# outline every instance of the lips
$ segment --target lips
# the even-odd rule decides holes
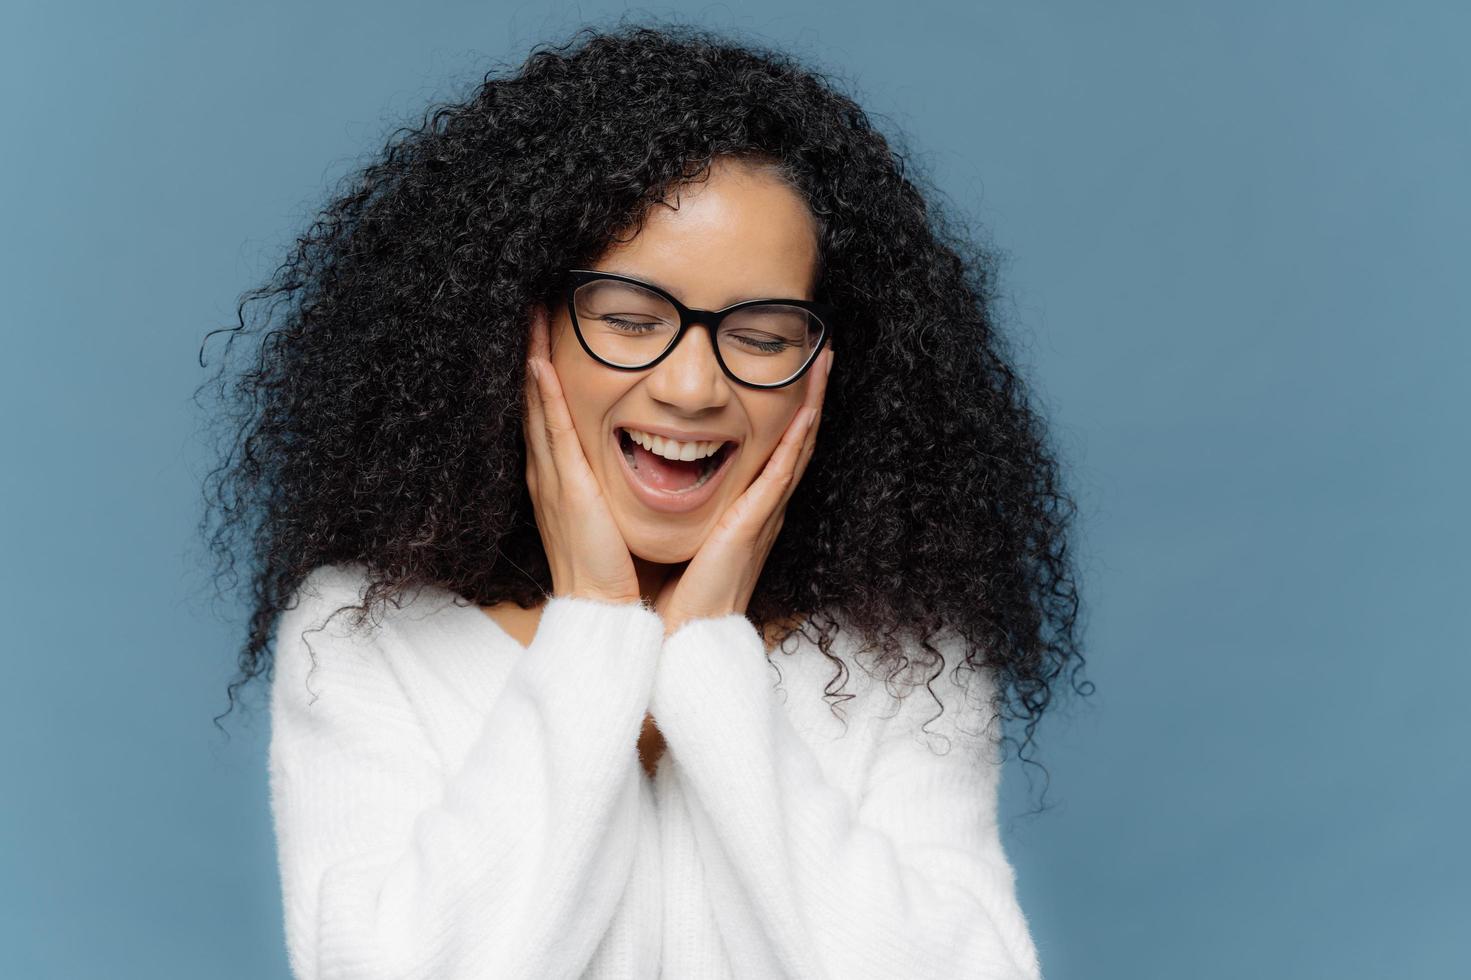
[[[724,478],[738,449],[738,442],[727,440],[709,459],[713,461],[713,470],[697,485],[690,489],[670,490],[646,481],[652,474],[652,467],[668,465],[673,468],[691,469],[695,464],[668,461],[649,453],[641,447],[631,448],[634,444],[624,434],[622,427],[615,427],[611,434],[612,448],[619,460],[618,466],[622,470],[634,496],[649,509],[666,513],[680,513],[694,510],[704,505],[713,495]],[[630,460],[630,454],[635,454],[644,461],[642,468]],[[664,473],[656,479],[681,475]],[[716,435],[708,440],[714,441],[723,437]],[[642,430],[661,435],[658,431]],[[689,472],[682,474],[688,480]]]

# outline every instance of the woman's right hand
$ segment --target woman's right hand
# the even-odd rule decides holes
[[[554,595],[592,598],[610,602],[638,602],[642,598],[631,554],[617,527],[605,497],[585,457],[550,356],[548,311],[538,302],[533,309],[528,347],[524,436],[527,448],[526,477],[540,534],[552,574]]]

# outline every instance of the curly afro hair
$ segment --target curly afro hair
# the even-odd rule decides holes
[[[1026,720],[1023,759],[1061,672],[1080,672],[1079,598],[1067,541],[1076,506],[1060,486],[1059,467],[995,324],[995,258],[928,205],[899,155],[851,97],[792,57],[688,27],[640,25],[580,30],[563,45],[539,45],[516,71],[489,72],[466,101],[429,107],[418,126],[397,129],[371,164],[348,176],[266,283],[243,294],[226,334],[225,362],[217,376],[223,459],[206,477],[201,532],[222,575],[235,581],[238,556],[250,566],[252,615],[229,694],[269,669],[276,618],[311,571],[324,564],[360,562],[372,572],[359,613],[429,583],[486,606],[508,600],[530,609],[550,594],[551,580],[526,485],[522,395],[530,308],[554,302],[563,271],[592,262],[680,183],[701,178],[715,158],[738,157],[772,166],[807,200],[820,228],[820,298],[843,312],[834,332],[844,355],[826,396],[821,436],[746,613],[755,625],[793,624],[846,674],[830,648],[841,618],[892,677],[916,663],[934,679],[946,665],[934,641],[942,629],[964,641],[966,666],[992,669],[997,717]],[[262,336],[243,371],[225,372],[233,342],[257,328]]]

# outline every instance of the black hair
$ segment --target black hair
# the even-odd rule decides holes
[[[307,574],[322,564],[361,562],[374,573],[362,609],[429,582],[484,605],[510,600],[529,609],[550,593],[551,579],[525,484],[522,401],[529,309],[552,299],[562,270],[587,264],[681,182],[705,175],[712,160],[734,156],[773,162],[807,201],[820,227],[821,299],[843,311],[819,441],[746,613],[755,624],[794,623],[828,655],[838,612],[896,676],[924,649],[930,678],[946,665],[932,641],[943,628],[962,638],[967,665],[995,671],[998,717],[1026,720],[1022,757],[1064,671],[1080,672],[1079,598],[1068,539],[1076,507],[1061,485],[1060,467],[996,321],[996,256],[930,203],[903,158],[836,82],[786,54],[688,27],[640,25],[580,30],[562,45],[539,45],[515,71],[490,71],[466,100],[429,107],[418,125],[395,131],[374,161],[347,177],[268,280],[240,298],[224,351],[255,328],[262,336],[231,387],[223,364],[217,377],[227,439],[206,484],[202,531],[225,576],[243,555],[250,569],[253,610],[230,693],[268,669],[275,621]]]

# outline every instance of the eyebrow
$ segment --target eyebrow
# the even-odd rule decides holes
[[[672,288],[658,279],[638,272],[621,269],[597,269],[596,271],[629,277],[659,288],[672,295],[679,296],[680,291]],[[723,309],[744,302],[756,299],[798,299],[803,297],[795,296],[785,296],[777,293],[768,292],[752,295],[742,299],[731,300],[714,309]]]

